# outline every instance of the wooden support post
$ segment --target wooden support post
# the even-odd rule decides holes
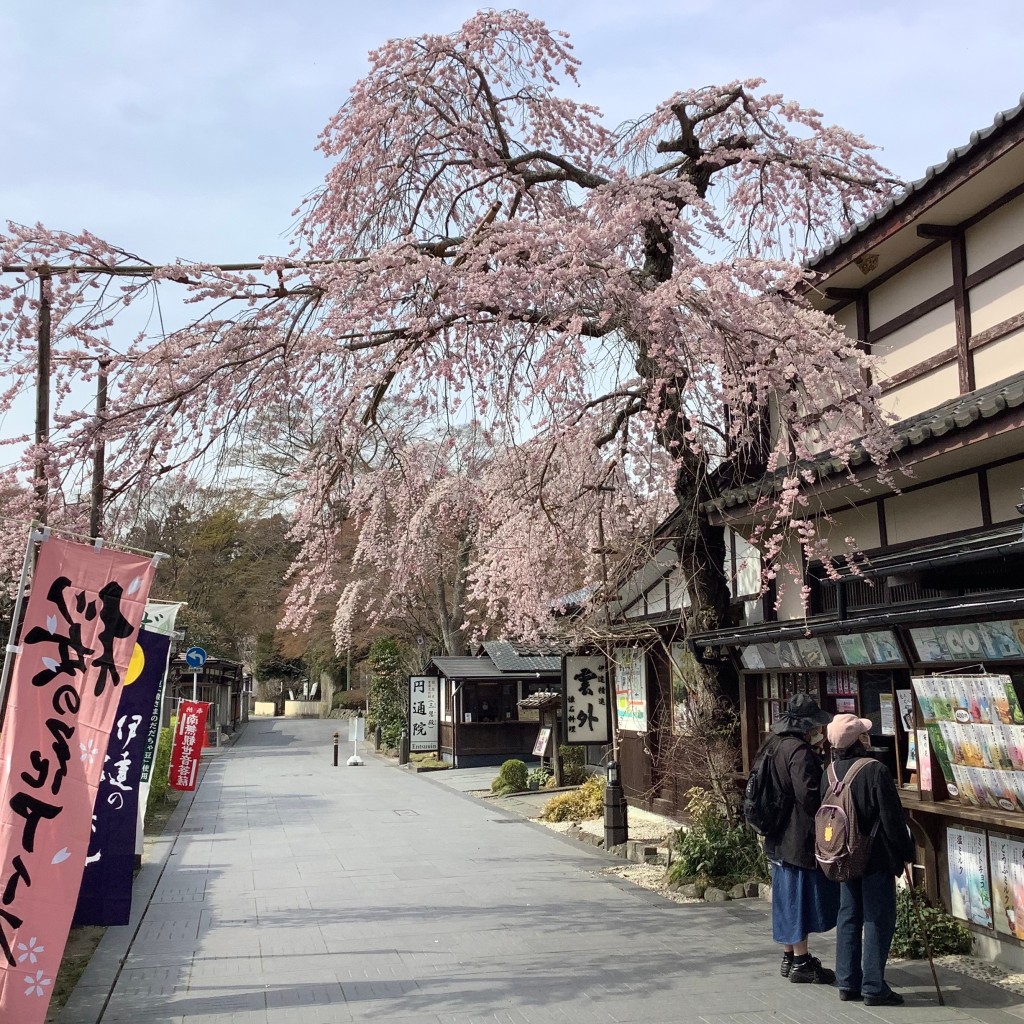
[[[550,715],[549,724],[551,728],[552,765],[555,782],[556,787],[560,787],[564,784],[564,780],[562,762],[559,749],[559,739],[557,710],[551,710]]]
[[[105,460],[105,441],[103,435],[103,421],[107,400],[107,368],[110,362],[105,359],[100,359],[97,383],[96,410],[98,435],[95,444],[94,453],[90,514],[90,538],[98,538],[102,531]]]
[[[50,288],[51,278],[48,270],[44,268],[39,273],[39,285],[40,293],[37,338],[37,362],[35,440],[36,446],[40,449],[49,443],[51,352],[51,307]],[[43,524],[47,522],[48,491],[47,456],[40,450],[36,457],[34,472],[34,483],[37,506],[37,520]]]

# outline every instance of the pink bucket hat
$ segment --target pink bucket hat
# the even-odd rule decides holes
[[[861,735],[871,731],[872,723],[869,719],[863,719],[851,714],[844,713],[836,715],[828,725],[826,732],[829,743],[834,747],[842,749],[847,748],[856,743]]]

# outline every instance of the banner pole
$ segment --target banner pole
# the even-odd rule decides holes
[[[37,521],[31,521],[20,582],[13,608],[10,632],[0,676],[0,727],[6,714],[7,692],[14,655],[21,651],[15,641],[20,620],[35,544],[45,537],[45,532],[38,529]]]

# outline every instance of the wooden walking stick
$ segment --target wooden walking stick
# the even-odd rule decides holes
[[[921,913],[910,869],[910,864],[905,864],[905,876],[908,884],[910,898],[920,937],[923,941],[935,988],[938,1005],[945,1006],[945,1001],[939,983],[933,959],[933,955],[928,930]]]

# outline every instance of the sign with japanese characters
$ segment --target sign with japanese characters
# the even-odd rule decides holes
[[[549,727],[543,727],[538,732],[534,745],[532,753],[536,756],[542,758],[548,755],[548,749],[550,744],[552,729]]]
[[[48,537],[41,540],[12,674],[9,701],[0,742],[0,888],[0,1020],[43,1024],[67,938],[87,857],[95,798],[111,731],[154,572],[152,558]]]
[[[170,644],[170,636],[151,633],[142,627],[129,666],[109,743],[94,810],[92,838],[73,924],[103,926],[128,924],[130,917],[142,764],[154,708],[161,692]]]
[[[973,829],[947,828],[947,854],[950,897],[950,912],[953,916],[986,928],[993,928],[993,919],[989,865],[985,832]]]
[[[616,648],[613,652],[615,679],[616,711],[619,730],[625,731],[646,732],[648,728],[646,675],[646,657],[643,649],[633,648]]]
[[[205,702],[181,700],[178,710],[178,718],[172,745],[169,782],[172,788],[182,791],[195,790],[202,749],[205,744],[206,723],[210,705]]]
[[[562,658],[562,679],[565,739],[567,744],[606,744],[611,742],[610,694],[607,661],[602,655],[570,656]]]
[[[409,729],[410,751],[415,752],[434,751],[438,750],[438,677],[412,676],[409,679]]]

